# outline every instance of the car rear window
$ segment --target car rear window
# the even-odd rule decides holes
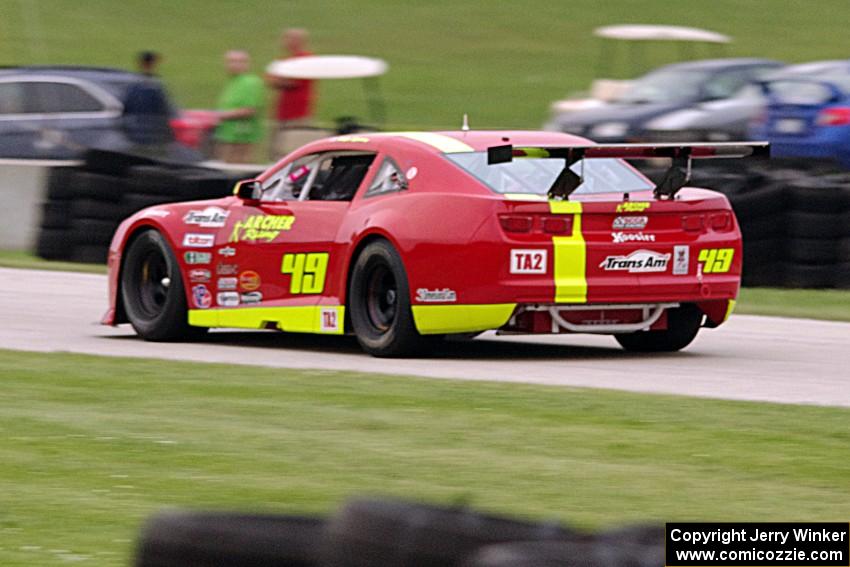
[[[516,193],[546,195],[566,164],[566,159],[540,158],[522,158],[504,163],[488,165],[486,152],[445,154],[450,161],[475,177],[496,193]],[[622,160],[610,158],[582,160],[572,165],[571,170],[583,177],[583,182],[573,194],[622,193],[653,189],[653,185]]]

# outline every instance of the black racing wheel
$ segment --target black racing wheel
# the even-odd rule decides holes
[[[667,310],[667,330],[641,331],[615,335],[616,339],[625,350],[639,352],[672,352],[680,350],[689,345],[695,338],[701,326],[704,314],[696,305],[686,304],[676,308]]]
[[[348,303],[352,327],[361,346],[366,352],[379,357],[393,357],[408,356],[426,351],[433,343],[436,337],[420,335],[416,329],[411,311],[408,281],[402,261],[396,250],[387,241],[375,241],[365,247],[356,260],[351,275]]]
[[[202,335],[208,330],[203,327],[193,327],[188,324],[186,297],[182,277],[177,259],[162,235],[157,230],[148,230],[138,235],[131,243],[125,252],[121,277],[121,296],[128,319],[135,330],[144,340],[159,341],[192,340]]]

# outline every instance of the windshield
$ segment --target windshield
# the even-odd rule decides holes
[[[619,98],[617,102],[633,104],[648,103],[672,103],[696,100],[700,99],[702,86],[710,75],[710,73],[702,70],[662,70],[653,72],[639,79]]]
[[[486,152],[446,154],[448,159],[475,177],[494,191],[501,194],[512,193],[546,195],[565,165],[566,160],[547,158],[519,158],[510,162],[488,165]],[[623,161],[611,158],[582,160],[572,165],[571,170],[582,176],[582,166],[584,182],[573,194],[620,193],[653,189],[652,185]]]

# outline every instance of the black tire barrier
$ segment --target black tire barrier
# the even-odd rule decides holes
[[[66,229],[70,224],[72,215],[71,208],[73,205],[73,201],[47,201],[42,204],[42,213],[40,226],[44,228],[57,229]]]
[[[787,208],[786,193],[783,186],[778,184],[769,185],[731,195],[727,195],[737,218],[742,221],[774,215],[783,213]]]
[[[840,261],[840,256],[839,241],[834,239],[815,239],[793,238],[788,241],[787,248],[789,260],[793,263],[805,264],[826,265],[834,264]]]
[[[86,171],[101,173],[113,176],[125,176],[131,167],[141,165],[152,165],[156,163],[154,160],[149,158],[110,150],[94,148],[87,149],[83,156]]]
[[[39,257],[50,260],[65,260],[70,259],[74,247],[70,244],[69,231],[65,229],[59,229],[42,227],[38,235],[36,246],[36,253]]]
[[[792,238],[815,239],[839,239],[850,235],[850,216],[843,213],[812,213],[792,210],[786,213],[787,223],[787,234]]]
[[[804,288],[828,288],[835,287],[837,272],[834,265],[816,265],[788,263],[785,269],[785,284],[787,287]]]
[[[106,220],[115,221],[116,219],[121,220],[127,216],[125,213],[126,207],[121,201],[117,202],[89,199],[77,199],[71,201],[68,212],[71,218],[80,218]]]
[[[157,162],[150,158],[94,148],[85,154],[85,166],[52,168],[47,179],[47,199],[42,205],[40,229],[43,234],[37,240],[35,252],[42,258],[101,263],[105,262],[113,233],[122,220],[142,209],[159,204],[180,201],[213,199],[231,195],[235,181],[252,176],[206,169],[191,165],[181,166]]]
[[[364,499],[350,502],[328,521],[324,535],[322,562],[323,567],[378,567],[388,565],[415,567],[447,567],[458,564],[482,546],[513,541],[569,540],[575,533],[556,524],[539,524],[480,514],[469,509],[421,504],[411,502]]]
[[[542,567],[553,566],[598,567],[656,567],[664,561],[664,525],[641,524],[592,533],[574,531],[559,524],[532,522],[482,514],[466,508],[457,508],[391,500],[368,499],[349,502],[330,518],[222,512],[172,511],[155,515],[144,524],[135,548],[134,567],[220,566],[237,567],[293,566],[298,567]]]
[[[148,521],[143,530],[136,552],[135,567],[173,567],[187,565],[199,567],[313,567],[318,565],[319,549],[324,522],[321,518],[276,515],[254,515],[225,513],[176,512],[161,514]]]
[[[93,245],[87,244],[79,245],[74,246],[71,254],[69,260],[73,262],[92,264],[103,264],[107,262],[109,245]]]

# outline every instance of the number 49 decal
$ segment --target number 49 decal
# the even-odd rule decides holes
[[[325,253],[288,253],[283,256],[281,268],[281,272],[285,274],[291,274],[290,293],[295,294],[318,294],[324,290],[329,254]]]
[[[701,250],[698,257],[698,261],[704,264],[703,273],[724,273],[729,271],[734,255],[734,248],[722,248],[720,249],[705,249]]]

